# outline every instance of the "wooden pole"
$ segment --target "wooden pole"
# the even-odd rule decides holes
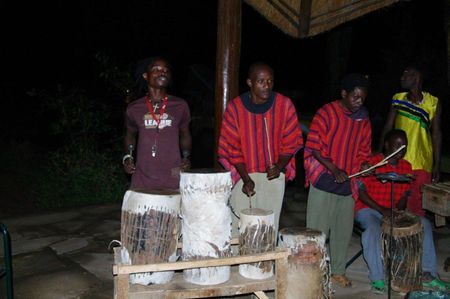
[[[445,10],[444,8],[445,14],[445,29],[447,37],[447,45],[446,43],[447,49],[447,81],[449,85],[450,83],[450,0],[446,0],[445,3]]]
[[[218,141],[223,114],[225,110],[227,102],[235,97],[239,94],[239,87],[238,83],[239,77],[240,52],[241,44],[241,19],[242,15],[241,6],[241,0],[218,0],[217,33],[216,68],[215,93],[215,146],[214,163],[217,168],[219,165],[217,159],[217,151]]]

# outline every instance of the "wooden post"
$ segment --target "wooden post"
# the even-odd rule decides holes
[[[216,64],[215,97],[215,149],[214,160],[215,166],[218,166],[217,155],[217,148],[223,114],[225,110],[227,102],[238,95],[239,91],[238,81],[239,77],[240,52],[241,44],[241,0],[218,0],[218,7]]]
[[[125,299],[129,298],[129,274],[119,274],[113,277],[115,282],[114,285],[114,299]]]
[[[286,297],[287,285],[287,271],[288,265],[287,258],[283,259],[279,259],[275,260],[276,281],[276,285],[275,298],[278,299],[283,299]]]
[[[450,0],[446,0],[445,3],[445,29],[447,37],[447,81],[450,85]]]
[[[298,30],[299,28],[299,37],[304,38],[304,37],[308,37],[310,25],[311,13],[312,4],[312,0],[302,0],[300,6],[300,10],[299,25]]]

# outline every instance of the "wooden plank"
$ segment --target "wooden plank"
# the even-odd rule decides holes
[[[258,291],[253,293],[260,299],[269,299],[268,295],[267,297],[266,294],[262,291]]]
[[[180,270],[194,268],[224,266],[246,263],[250,263],[287,258],[289,254],[287,250],[283,249],[278,249],[275,251],[257,254],[224,258],[212,258],[203,260],[183,261],[157,264],[135,265],[123,265],[117,264],[113,266],[113,274],[124,274],[148,272]]]
[[[130,290],[130,299],[152,298],[163,295],[163,298],[199,298],[223,296],[228,296],[244,294],[249,294],[257,292],[274,290],[276,287],[275,276],[268,279],[260,280],[254,280],[246,278],[240,275],[238,271],[238,266],[232,266],[230,279],[225,283],[214,285],[198,285],[190,283],[184,280],[182,272],[176,272],[171,282],[160,285],[151,285],[147,286],[139,285],[131,285]]]
[[[287,285],[287,271],[288,263],[287,258],[285,259],[279,259],[275,260],[276,282],[275,298],[278,299],[283,299],[286,297]]]
[[[114,277],[114,299],[128,299],[129,297],[129,290],[130,286],[129,281],[129,276],[128,274],[124,274],[122,275],[118,275]]]

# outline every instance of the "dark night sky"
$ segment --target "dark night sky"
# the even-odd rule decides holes
[[[25,96],[25,92],[33,87],[52,88],[58,83],[96,89],[96,69],[93,64],[93,55],[101,51],[116,61],[120,67],[127,68],[139,59],[157,54],[166,56],[175,67],[175,80],[174,92],[182,91],[190,64],[202,64],[213,70],[215,65],[217,1],[131,0],[93,1],[83,0],[75,1],[59,0],[55,1],[33,1],[26,4],[16,1],[1,1],[1,12],[2,43],[1,50],[2,70],[1,89],[8,104],[3,111],[3,124],[13,124],[6,116],[14,114],[29,115],[26,108],[34,108],[33,103]],[[443,8],[444,1],[413,0],[401,2],[348,23],[333,30],[351,28],[353,37],[347,71],[357,71],[369,74],[373,82],[368,106],[377,112],[385,115],[389,96],[398,91],[400,73],[407,63],[416,60],[426,63],[431,75],[427,87],[436,94],[447,95],[446,71],[447,72]],[[241,75],[245,75],[248,65],[255,60],[265,60],[274,67],[276,75],[275,90],[296,90],[300,97],[295,100],[298,108],[308,114],[313,113],[317,107],[329,100],[327,41],[330,33],[324,33],[308,39],[293,39],[272,25],[249,6],[243,2],[241,66]],[[111,99],[111,105],[121,105],[120,99]]]

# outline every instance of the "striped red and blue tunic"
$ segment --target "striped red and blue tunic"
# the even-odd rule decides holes
[[[248,173],[253,173],[257,172],[264,173],[269,165],[277,163],[279,155],[295,155],[297,151],[303,147],[303,139],[295,108],[290,99],[278,93],[273,93],[271,104],[269,100],[267,108],[262,111],[249,111],[249,94],[247,93],[230,101],[223,116],[221,131],[218,148],[218,155],[219,161],[226,169],[231,171],[233,182],[237,182],[241,178],[233,165],[244,163]],[[286,180],[292,180],[295,176],[295,160],[293,156],[286,167]]]
[[[338,100],[327,104],[318,110],[314,117],[307,137],[307,141],[305,146],[304,161],[306,176],[306,187],[310,183],[317,187],[317,183],[323,174],[332,175],[330,171],[324,166],[313,156],[313,152],[317,151],[323,158],[328,159],[338,167],[343,170],[349,175],[356,172],[360,169],[361,164],[367,160],[371,153],[371,125],[366,108],[362,107],[358,112],[352,113],[342,107]],[[332,190],[323,190],[332,192]]]

